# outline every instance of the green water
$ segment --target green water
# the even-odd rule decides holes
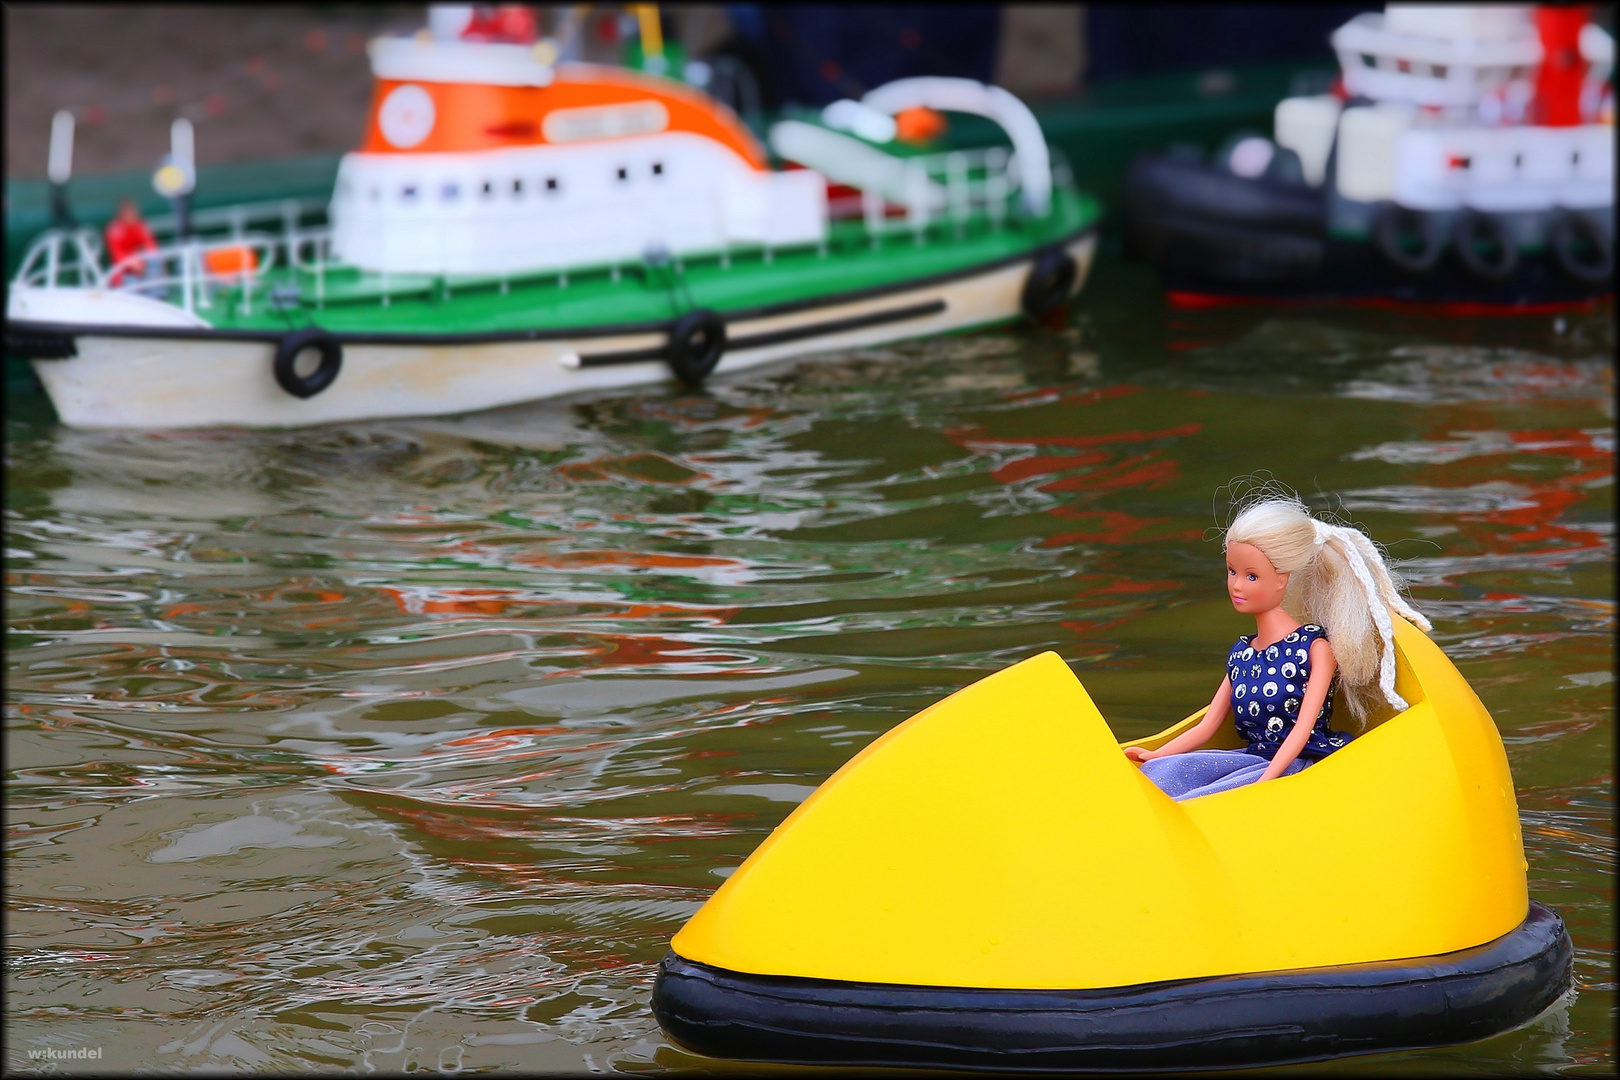
[[[37,403],[14,398],[7,430],[6,1066],[45,1069],[28,1051],[101,1048],[100,1060],[54,1061],[53,1069],[757,1071],[691,1057],[666,1042],[647,1011],[651,979],[671,934],[804,795],[876,735],[965,683],[1045,648],[1066,656],[1122,737],[1153,731],[1206,701],[1230,641],[1248,628],[1225,600],[1212,501],[1223,482],[1261,467],[1361,522],[1401,560],[1419,607],[1500,724],[1517,783],[1533,896],[1564,915],[1576,944],[1577,997],[1528,1028],[1466,1047],[1349,1060],[1310,1072],[1611,1074],[1615,1066],[1613,943],[1613,309],[1567,317],[1445,321],[1339,307],[1170,312],[1138,271],[1104,262],[1065,326],[975,335],[795,363],[716,382],[701,396],[663,387],[446,419],[372,422],[293,431],[81,432],[54,426]]]

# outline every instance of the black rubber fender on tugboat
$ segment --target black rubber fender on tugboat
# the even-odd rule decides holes
[[[1068,300],[1078,276],[1078,267],[1072,256],[1063,248],[1053,247],[1041,251],[1035,259],[1021,292],[1020,301],[1023,311],[1033,320],[1038,320],[1060,307]]]
[[[1458,219],[1453,235],[1453,242],[1459,262],[1472,277],[1487,282],[1500,282],[1510,279],[1519,266],[1519,249],[1505,222],[1499,217],[1468,208]]]
[[[1124,192],[1129,216],[1149,220],[1165,213],[1264,232],[1274,231],[1312,237],[1320,236],[1325,226],[1325,207],[1321,191],[1304,186],[1236,176],[1196,161],[1186,161],[1164,156],[1149,156],[1134,160],[1127,173]]]
[[[1308,281],[1317,277],[1325,257],[1325,208],[1321,193],[1312,188],[1232,175],[1195,160],[1153,155],[1135,160],[1126,176],[1124,197],[1126,257],[1151,263],[1155,268],[1225,282],[1257,284]]]
[[[1386,962],[1190,979],[1086,990],[1022,990],[864,983],[746,974],[688,961],[671,951],[661,963],[650,1006],[657,1020],[676,1043],[700,1054],[757,1061],[897,1067],[942,1066],[1003,1071],[1127,1071],[1225,1068],[1323,1060],[1344,1055],[1457,1044],[1495,1035],[1529,1023],[1564,996],[1572,984],[1573,945],[1561,917],[1533,901],[1522,924],[1497,940],[1457,952]]]
[[[284,390],[295,397],[306,399],[322,392],[335,381],[341,370],[343,359],[342,345],[331,333],[317,327],[308,327],[287,333],[277,344],[273,367],[275,379]],[[296,361],[302,353],[312,349],[319,353],[320,363],[314,371],[306,375],[299,374]]]
[[[693,309],[676,319],[669,332],[667,352],[668,363],[675,375],[688,386],[699,386],[718,365],[726,347],[726,328],[723,319],[714,311],[707,309]]]
[[[1432,271],[1440,261],[1446,246],[1444,235],[1434,215],[1390,203],[1384,206],[1378,213],[1373,225],[1372,238],[1375,249],[1393,267],[1408,274],[1419,275]],[[1420,246],[1410,251],[1403,241],[1408,237],[1415,239]]]
[[[1565,276],[1582,285],[1598,285],[1611,281],[1613,273],[1613,241],[1600,224],[1588,215],[1576,212],[1565,212],[1555,221],[1549,234],[1548,245],[1554,262]],[[1583,260],[1579,249],[1583,242],[1595,257]]]

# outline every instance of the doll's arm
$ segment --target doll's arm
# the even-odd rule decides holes
[[[1319,637],[1310,647],[1311,676],[1306,686],[1298,716],[1291,730],[1259,781],[1270,780],[1280,775],[1292,764],[1306,744],[1326,697],[1336,670],[1336,661],[1329,643]]]
[[[1198,723],[1156,750],[1148,750],[1138,747],[1129,748],[1124,752],[1130,760],[1140,762],[1197,749],[1206,744],[1213,736],[1225,719],[1230,707],[1231,686],[1229,676],[1224,678],[1203,717]]]

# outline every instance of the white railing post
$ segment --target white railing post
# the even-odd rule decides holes
[[[869,237],[870,244],[875,250],[879,245],[879,231],[883,218],[884,201],[882,195],[874,186],[862,185],[861,194],[864,221]]]
[[[914,158],[907,162],[905,178],[908,224],[913,234],[914,244],[923,244],[924,236],[930,219],[928,178],[924,159]]]
[[[212,306],[210,273],[206,263],[206,255],[194,239],[191,241],[193,257],[196,261],[196,266],[198,297],[198,306],[205,310]]]
[[[1006,214],[1006,202],[1009,192],[1008,178],[1006,174],[1007,152],[1003,148],[995,147],[986,152],[986,167],[985,190],[987,212],[993,226],[999,228]]]
[[[959,151],[952,151],[946,155],[945,162],[948,201],[957,236],[961,237],[970,213],[970,191],[968,181],[968,165],[966,155]]]
[[[250,317],[252,313],[252,299],[253,289],[256,279],[258,265],[257,252],[250,249],[243,277],[243,314]],[[273,248],[269,249],[273,253]]]
[[[194,313],[194,306],[192,290],[192,282],[191,251],[190,244],[185,244],[179,250],[181,277],[182,305],[184,310],[189,314]]]
[[[283,200],[280,204],[280,211],[289,270],[294,270],[298,268],[297,245],[298,221],[300,207],[296,200]]]
[[[49,243],[46,254],[46,265],[45,280],[47,289],[55,289],[58,285],[58,278],[60,263],[60,233],[53,230],[49,237]]]

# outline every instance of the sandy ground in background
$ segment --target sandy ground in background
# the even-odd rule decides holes
[[[364,42],[383,31],[413,32],[425,24],[425,4],[307,5],[277,7],[79,6],[74,5],[4,4],[6,39],[6,176],[44,177],[51,115],[65,107],[77,115],[74,171],[92,173],[154,168],[169,146],[169,126],[178,114],[195,123],[197,161],[206,165],[351,150],[363,133],[371,83]],[[1010,5],[1004,8],[997,81],[1016,93],[1039,96],[1073,89],[1083,61],[1077,5]],[[727,35],[727,21],[719,5],[667,6],[693,53],[700,54]]]
[[[169,147],[169,128],[175,116],[186,115],[195,123],[197,161],[207,164],[342,151],[352,147],[363,133],[371,82],[364,41],[385,29],[415,30],[426,19],[422,5],[255,7],[36,6],[6,4],[6,176],[44,176],[51,116],[59,108],[73,109],[79,121],[74,146],[74,171],[93,173],[154,167]]]

